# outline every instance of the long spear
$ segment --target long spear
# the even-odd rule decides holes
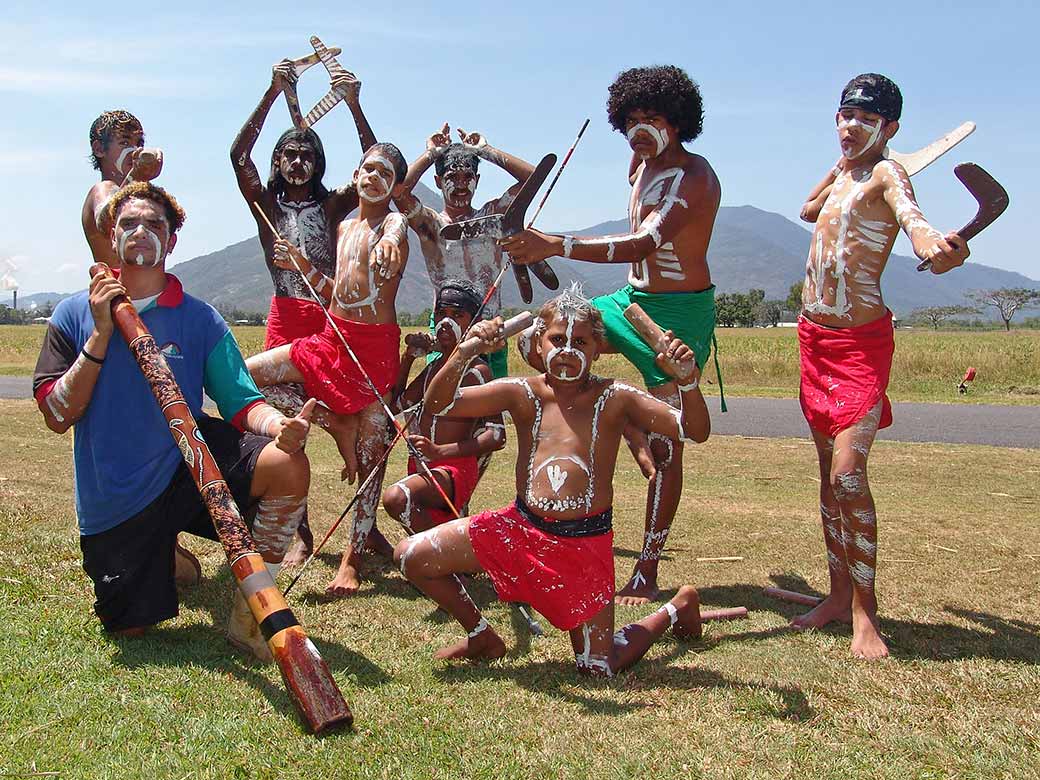
[[[337,726],[350,726],[353,716],[329,669],[282,597],[240,514],[229,489],[198,427],[173,374],[135,308],[125,295],[119,295],[111,303],[113,320],[141,370],[169,426],[170,432],[210,514],[238,585],[279,667],[291,698],[313,732],[318,733]],[[105,264],[96,264],[90,270],[90,276],[112,273]]]

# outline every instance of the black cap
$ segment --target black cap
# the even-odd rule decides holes
[[[857,76],[848,82],[842,91],[839,109],[850,108],[859,109],[878,114],[888,121],[898,121],[901,115],[902,105],[901,92],[896,84],[885,76],[874,73],[866,73]]]
[[[474,316],[480,308],[482,301],[479,291],[470,283],[460,279],[449,279],[444,282],[438,291],[436,307],[446,305],[461,309]]]

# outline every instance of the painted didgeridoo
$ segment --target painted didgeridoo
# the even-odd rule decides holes
[[[747,617],[748,611],[746,607],[734,607],[712,610],[705,610],[700,613],[700,618],[701,622],[705,622],[721,620],[738,619]]]
[[[661,355],[667,350],[668,344],[665,338],[665,331],[655,322],[649,316],[638,303],[632,303],[624,310],[623,315],[630,323],[649,346]],[[684,373],[690,373],[695,369],[694,360],[689,360],[686,365],[680,364],[679,369],[685,369]]]
[[[260,555],[213,457],[199,430],[172,372],[133,305],[125,296],[119,296],[111,303],[114,325],[125,339],[169,425],[169,430],[199,490],[227,556],[233,574],[280,669],[290,697],[312,731],[319,733],[338,726],[351,726],[353,716],[329,669],[289,608]],[[90,268],[91,277],[112,271],[102,263]]]

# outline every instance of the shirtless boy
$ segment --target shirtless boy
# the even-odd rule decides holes
[[[682,143],[695,139],[701,132],[703,113],[699,88],[680,68],[669,66],[630,69],[620,74],[609,89],[608,117],[613,129],[625,133],[633,153],[628,170],[632,191],[629,207],[630,234],[594,238],[544,234],[531,229],[504,240],[503,247],[515,262],[525,265],[556,255],[587,262],[629,264],[629,284],[613,294],[592,300],[602,313],[610,350],[623,353],[640,371],[650,394],[676,407],[680,399],[674,381],[655,361],[655,354],[623,316],[624,309],[635,301],[664,329],[670,329],[693,350],[702,369],[712,349],[715,316],[714,293],[706,256],[721,195],[720,183],[706,158],[687,152]],[[638,604],[658,597],[657,569],[682,491],[682,443],[656,432],[648,435],[653,464],[647,498],[644,545],[629,582],[618,594],[619,604]],[[625,432],[634,450],[646,447],[642,431]]]
[[[835,121],[843,159],[817,220],[811,243],[798,328],[801,353],[801,404],[817,449],[821,476],[820,505],[830,580],[830,594],[817,607],[791,622],[798,628],[817,628],[836,620],[853,623],[852,655],[862,658],[879,658],[889,654],[878,624],[875,579],[877,544],[877,517],[867,478],[867,458],[878,429],[892,424],[891,406],[886,395],[894,347],[892,316],[882,300],[880,280],[900,227],[907,234],[918,257],[932,261],[932,273],[943,273],[962,264],[969,254],[967,244],[954,233],[943,235],[925,220],[916,202],[908,175],[900,164],[882,158],[883,149],[899,128],[902,100],[898,87],[884,76],[870,73],[855,77],[844,88]],[[811,210],[816,188],[804,210]]]
[[[92,186],[86,197],[81,214],[82,226],[95,262],[101,262],[118,269],[120,261],[112,246],[108,207],[111,199],[121,186],[136,181],[149,181],[158,176],[162,167],[162,156],[160,150],[149,150],[150,154],[144,154],[144,132],[138,119],[128,112],[121,110],[103,112],[91,125],[89,136],[93,167],[101,173],[101,181]]]
[[[398,209],[407,216],[411,228],[417,233],[429,276],[435,290],[440,288],[447,278],[470,279],[483,293],[488,290],[502,269],[504,253],[493,235],[481,235],[448,242],[440,237],[440,228],[451,223],[505,212],[522,185],[533,171],[533,166],[525,161],[491,146],[480,133],[468,133],[458,128],[461,142],[452,143],[449,126],[446,122],[442,129],[427,140],[427,149],[409,168],[403,195],[394,199]],[[499,197],[486,203],[479,209],[474,209],[472,202],[479,179],[478,167],[481,159],[494,163],[512,175],[518,182]],[[412,193],[412,189],[431,165],[435,166],[435,181],[443,196],[444,211],[439,213],[423,205]],[[507,375],[507,350],[487,356],[495,378]],[[488,319],[498,316],[501,306],[501,294],[496,291],[485,307],[484,317]]]
[[[231,150],[231,162],[248,211],[256,221],[261,245],[274,289],[267,321],[264,348],[268,350],[323,331],[326,321],[321,306],[315,302],[301,276],[288,257],[289,244],[300,250],[312,267],[312,284],[328,304],[332,289],[320,281],[335,274],[335,256],[331,229],[358,207],[358,195],[353,185],[328,191],[322,182],[327,163],[321,139],[312,129],[289,129],[279,138],[272,152],[267,186],[263,185],[250,155],[272,105],[287,86],[294,84],[297,78],[292,62],[284,59],[272,68],[271,84],[237,136]],[[331,79],[332,87],[345,90],[345,100],[354,118],[363,152],[377,142],[360,105],[361,82],[349,74]],[[262,389],[268,401],[289,415],[297,413],[307,397],[299,385],[277,384]],[[313,541],[306,518],[298,527],[302,542],[287,555],[286,565],[298,564],[311,552]],[[312,420],[325,430],[335,423],[335,418],[319,405]],[[356,458],[352,450],[342,453],[349,478],[356,472]],[[281,239],[274,237],[265,221],[254,209],[255,202],[275,226]]]
[[[341,452],[356,452],[359,479],[363,482],[379,462],[387,443],[387,422],[379,400],[371,393],[366,374],[385,401],[398,376],[400,331],[394,301],[408,254],[406,221],[400,214],[390,212],[391,194],[406,174],[406,163],[396,145],[379,142],[368,149],[352,179],[361,202],[358,215],[337,225],[335,280],[322,277],[318,286],[327,286],[332,290],[329,310],[336,328],[327,322],[323,331],[251,357],[246,364],[259,387],[286,382],[302,383],[307,394],[326,404],[335,421],[328,426]],[[356,505],[350,550],[344,554],[338,573],[326,590],[331,596],[354,593],[360,585],[357,566],[373,526],[382,478],[374,479]],[[299,250],[290,245],[287,253],[307,271],[311,270]],[[362,364],[359,369],[341,341],[341,334]],[[389,546],[381,539],[382,550],[389,555]]]
[[[612,481],[623,428],[630,424],[676,439],[705,441],[710,424],[691,350],[672,336],[666,353],[657,356],[658,364],[678,383],[679,410],[629,386],[589,373],[603,343],[604,328],[601,314],[590,302],[570,290],[542,305],[536,348],[544,357],[547,372],[536,377],[500,379],[481,386],[458,387],[474,350],[462,348],[432,380],[426,400],[430,413],[477,418],[509,411],[516,425],[520,453],[516,468],[517,499],[508,507],[448,522],[400,542],[394,554],[405,576],[459,622],[468,633],[464,639],[437,652],[435,658],[494,659],[506,653],[502,638],[486,623],[455,574],[486,570],[501,600],[529,603],[559,629],[569,631],[579,671],[608,676],[633,665],[670,626],[678,637],[700,635],[699,604],[695,588],[683,586],[668,604],[638,622],[614,631],[614,575],[611,522]],[[500,346],[501,319],[476,324],[470,334],[480,336],[488,349]]]
[[[479,480],[478,458],[501,448],[505,445],[505,427],[500,414],[477,429],[478,421],[470,418],[456,418],[446,415],[435,416],[424,408],[415,423],[415,431],[408,439],[428,461],[429,467],[441,488],[459,510],[467,504]],[[471,283],[450,278],[439,288],[434,313],[434,335],[419,333],[407,335],[395,397],[395,406],[409,415],[411,408],[420,403],[431,380],[441,368],[473,321],[483,297]],[[408,476],[388,488],[383,495],[384,509],[411,534],[423,531],[456,517],[437,489],[418,469],[413,458],[409,458]],[[475,356],[463,374],[461,387],[482,386],[492,378],[488,364]],[[440,357],[425,367],[411,383],[407,381],[413,362],[435,349]]]

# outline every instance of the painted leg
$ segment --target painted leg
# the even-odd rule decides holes
[[[383,505],[388,514],[400,523],[409,535],[427,530],[435,526],[429,512],[431,508],[448,509],[438,490],[422,474],[413,474],[388,487],[383,495]],[[433,473],[439,484],[449,497],[454,498],[454,485],[449,475],[441,469],[432,469]]]
[[[632,666],[642,658],[653,644],[671,627],[677,639],[699,638],[701,634],[699,599],[695,587],[681,586],[673,599],[643,619],[614,631],[614,605],[608,605],[595,618],[570,632],[571,641],[579,673],[609,677]]]
[[[276,576],[282,560],[305,513],[310,477],[310,467],[306,456],[302,451],[290,455],[279,450],[272,444],[268,444],[259,456],[253,477],[251,493],[259,499],[252,534],[258,550],[272,574]],[[236,588],[227,630],[227,636],[232,645],[264,661],[273,660],[268,646],[240,590]]]
[[[407,579],[460,623],[467,632],[466,637],[435,652],[434,659],[451,659],[460,658],[492,660],[505,654],[506,648],[501,638],[488,624],[469,596],[457,574],[480,571],[480,567],[469,539],[469,518],[461,518],[409,537],[398,544],[394,552],[394,559]]]
[[[856,658],[873,659],[888,656],[888,648],[881,634],[877,613],[877,602],[875,590],[877,544],[877,520],[875,507],[867,478],[867,459],[877,430],[881,409],[880,402],[870,413],[854,426],[836,436],[831,478],[832,490],[840,505],[844,524],[845,549],[852,586],[852,613],[853,635],[851,651]]]
[[[339,597],[353,595],[360,586],[360,570],[361,558],[375,525],[376,511],[382,487],[382,475],[378,475],[359,497],[355,506],[350,546],[343,556],[336,575],[326,589],[326,595]],[[379,403],[373,403],[358,414],[357,455],[359,467],[358,478],[362,484],[376,466],[385,471],[385,464],[377,465],[388,443],[387,436],[388,425],[383,411]],[[380,535],[379,539],[389,548],[388,544]]]
[[[683,482],[682,463],[683,448],[680,443],[658,434],[649,434],[648,439],[654,462],[654,474],[649,483],[646,508],[644,544],[630,580],[615,596],[616,603],[624,605],[640,605],[659,598],[660,592],[657,585],[658,566],[680,500]],[[650,389],[652,395],[677,407],[679,402],[674,383]]]
[[[820,511],[827,557],[830,586],[829,595],[810,611],[793,619],[790,626],[800,629],[820,628],[834,621],[851,622],[852,585],[846,559],[844,533],[840,507],[831,486],[831,468],[835,447],[834,439],[812,430],[818,456],[820,472]]]

